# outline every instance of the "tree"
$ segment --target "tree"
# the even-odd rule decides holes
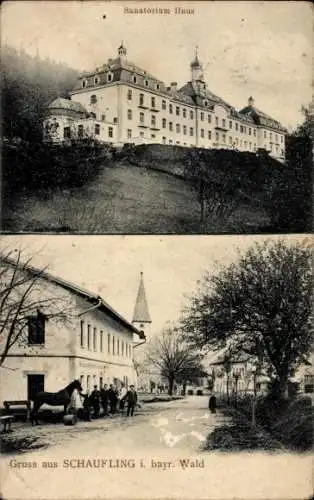
[[[289,245],[279,240],[274,243],[255,244],[234,263],[223,268],[213,276],[206,275],[198,291],[191,299],[189,306],[185,309],[182,324],[186,339],[192,346],[200,348],[205,346],[209,349],[218,350],[227,347],[235,360],[238,354],[246,353],[251,357],[252,361],[265,368],[277,380],[279,388],[279,398],[285,394],[289,377],[309,354],[312,344],[313,327],[312,300],[312,250],[306,243]]]
[[[311,232],[313,225],[313,149],[314,127],[314,113],[311,109],[303,108],[304,122],[291,134],[286,137],[286,163],[278,170],[276,186],[272,194],[271,200],[270,211],[274,230],[297,232]]]
[[[32,267],[30,258],[22,262],[22,250],[9,251],[0,252],[0,341],[1,345],[0,360],[0,366],[2,366],[11,350],[15,346],[24,347],[29,346],[28,331],[30,323],[35,320],[44,321],[48,321],[52,320],[63,324],[70,320],[72,314],[70,304],[68,304],[64,297],[57,297],[50,292],[44,291],[43,280],[45,273],[44,269],[39,270]]]
[[[182,337],[182,333],[176,328],[170,328],[163,331],[160,336],[154,338],[149,346],[147,354],[147,361],[160,370],[160,375],[168,380],[168,392],[171,396],[173,392],[174,382],[183,376],[184,371],[188,370],[195,367],[198,359],[198,355],[194,353],[184,340]]]
[[[182,384],[182,391],[184,396],[186,393],[186,387],[188,383],[198,385],[200,379],[208,376],[207,372],[204,369],[201,363],[201,359],[196,356],[194,362],[189,366],[184,367],[176,377],[176,381],[180,384]]]

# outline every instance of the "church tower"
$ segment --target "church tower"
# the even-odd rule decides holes
[[[121,44],[118,49],[118,55],[121,63],[126,62],[127,50],[122,40]]]
[[[192,82],[197,82],[199,81],[204,82],[204,79],[203,66],[198,57],[198,47],[196,47],[194,60],[192,61],[190,65],[191,71],[191,78]]]
[[[140,281],[134,310],[132,322],[137,329],[143,330],[146,335],[149,328],[149,326],[152,322],[149,311],[146,296],[144,284],[143,273],[142,271],[140,274]]]

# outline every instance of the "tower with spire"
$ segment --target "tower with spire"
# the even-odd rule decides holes
[[[140,274],[140,281],[136,299],[133,315],[132,322],[139,330],[143,330],[147,334],[147,330],[152,322],[148,306],[144,284],[143,271]]]
[[[204,82],[204,77],[203,66],[198,57],[198,46],[196,46],[195,51],[195,57],[193,61],[192,61],[190,65],[191,71],[191,78],[192,82],[197,82],[199,81]]]
[[[127,50],[125,46],[123,41],[122,40],[121,44],[118,49],[118,55],[121,63],[122,62],[126,62]]]

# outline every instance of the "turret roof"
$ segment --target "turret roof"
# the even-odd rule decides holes
[[[72,100],[58,97],[54,101],[49,104],[48,108],[51,109],[64,109],[82,113],[87,113],[87,111],[84,106],[80,103]]]
[[[149,312],[144,285],[143,278],[143,274],[141,271],[140,281],[134,310],[132,322],[143,323],[152,323],[151,318]]]

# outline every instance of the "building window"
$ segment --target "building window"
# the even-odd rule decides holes
[[[110,334],[109,332],[107,335],[107,349],[109,355],[110,353],[110,347],[111,343]]]
[[[120,344],[119,339],[117,339],[117,355],[119,355],[119,350]]]
[[[142,94],[139,94],[139,105],[142,106],[144,105],[144,94],[140,93]]]
[[[219,134],[220,133],[216,132],[216,142],[219,142]]]
[[[80,321],[80,344],[83,349],[84,347],[84,321]]]
[[[203,121],[204,121],[204,114],[202,111],[200,114],[200,120]]]
[[[144,137],[144,133],[142,130],[140,133],[140,137],[143,138]]]
[[[235,130],[238,131],[238,123],[235,123]]]
[[[153,115],[151,117],[151,124],[154,128],[156,125],[156,117],[157,116]]]
[[[152,97],[151,100],[151,108],[155,109],[155,97]]]
[[[131,139],[132,135],[132,130],[131,129],[127,129],[127,138],[130,139]]]
[[[162,120],[162,128],[166,128],[166,120],[164,117]]]
[[[178,106],[176,106],[176,115],[179,116],[180,116],[180,107]]]
[[[184,124],[183,129],[183,134],[186,135],[187,133],[187,128]]]
[[[129,109],[128,108],[127,113],[128,120],[132,120],[132,111],[133,110]]]
[[[252,148],[252,144],[253,143],[249,142],[249,147],[250,151]]]
[[[70,127],[64,127],[63,134],[64,139],[69,139],[71,136],[71,132]]]
[[[121,356],[124,356],[124,342],[122,339],[121,344]]]
[[[166,101],[164,100],[162,100],[162,109],[165,110],[166,110]]]
[[[208,123],[211,123],[212,119],[211,115],[209,113],[208,115]]]
[[[171,104],[169,104],[169,113],[172,114],[173,112],[173,105]]]
[[[100,330],[100,352],[103,352],[103,332],[104,331]]]
[[[229,121],[229,129],[232,129],[232,121]]]
[[[180,124],[176,124],[176,133],[180,133]]]
[[[244,126],[244,131],[245,135],[246,133],[247,129],[246,131],[246,126]]]
[[[140,123],[143,124],[144,122],[144,113],[142,112],[140,112]]]
[[[83,137],[84,132],[84,128],[82,124],[78,125],[78,137],[81,138]]]
[[[169,122],[169,130],[172,131],[173,131],[173,123],[171,122]]]
[[[144,83],[147,88],[149,84],[148,80],[145,80]]]
[[[251,135],[252,130],[251,129],[250,127],[248,130],[249,135]]]
[[[160,85],[158,84],[156,84],[156,89],[159,90],[160,89]]]
[[[127,98],[130,102],[132,99],[132,90],[128,90],[127,94]]]
[[[104,121],[105,121],[106,117],[104,114],[102,115],[101,116],[101,120]]]
[[[99,135],[100,133],[100,125],[99,124],[95,124],[95,135]]]
[[[91,94],[90,100],[90,104],[96,104],[97,102],[97,97],[94,93],[92,96]]]
[[[163,136],[162,139],[163,144],[166,144],[166,137]]]
[[[244,148],[247,148],[247,141],[244,141]]]
[[[267,135],[265,130],[264,133],[264,137],[266,140]]]
[[[113,123],[116,124],[118,123],[118,117],[114,117],[113,119]]]
[[[186,110],[187,109],[183,108],[182,113],[184,118],[186,118]]]
[[[97,331],[95,326],[93,329],[93,350],[96,350],[97,344]]]
[[[256,138],[256,129],[253,129],[253,134]]]
[[[116,337],[112,336],[112,354],[115,355],[115,338]]]
[[[211,140],[212,136],[212,135],[211,131],[208,131],[208,139]]]
[[[134,75],[132,80],[135,85],[137,82],[137,80],[136,75],[135,77]]]
[[[84,89],[87,85],[87,82],[84,78],[82,81],[82,86]]]
[[[222,119],[222,127],[225,128],[226,128],[226,120],[224,119]]]
[[[201,137],[204,138],[204,129],[201,129],[200,132]]]
[[[44,344],[45,342],[45,320],[46,322],[45,316],[38,311],[36,316],[30,316],[28,319],[28,344]]]
[[[240,133],[243,133],[244,129],[242,125],[240,125]]]
[[[190,119],[193,119],[194,118],[194,114],[192,110],[190,110]]]
[[[130,344],[129,346],[129,355],[131,359],[132,357],[132,349]]]
[[[215,123],[217,127],[219,123],[218,121],[218,117],[215,117]]]
[[[193,136],[194,134],[194,130],[192,126],[190,129],[190,136]]]
[[[226,143],[226,134],[223,134],[222,137],[224,143]]]
[[[111,139],[113,136],[113,128],[112,127],[108,127],[108,135]]]
[[[272,140],[272,133],[270,133],[270,140]]]
[[[112,73],[108,73],[107,77],[107,81],[110,82],[113,80],[113,74]]]
[[[87,326],[87,348],[90,349],[91,345],[91,326],[89,323]]]

